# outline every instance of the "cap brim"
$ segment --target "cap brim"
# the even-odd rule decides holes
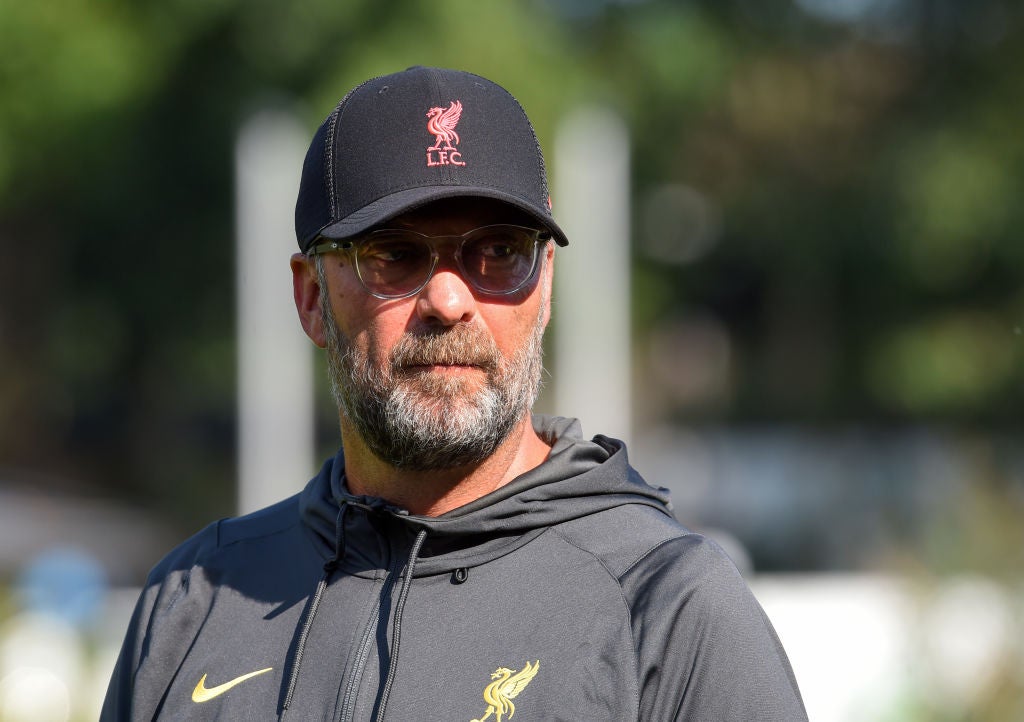
[[[568,246],[568,239],[550,215],[523,199],[489,187],[447,186],[442,185],[411,188],[388,195],[369,204],[346,217],[322,228],[318,235],[322,237],[337,240],[355,237],[380,224],[407,212],[417,209],[437,200],[459,197],[474,197],[498,200],[526,213],[536,220],[540,225],[550,231],[557,245]]]

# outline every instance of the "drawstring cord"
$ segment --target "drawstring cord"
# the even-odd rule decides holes
[[[407,597],[411,584],[415,565],[427,534],[426,529],[421,529],[414,540],[406,566],[394,616],[392,640],[392,649],[389,657],[388,672],[384,687],[382,691],[376,721],[383,722],[389,696],[396,674],[401,632],[401,622]]]
[[[344,554],[344,517],[349,507],[347,503],[343,502],[339,511],[336,522],[335,556],[323,565],[323,573],[304,615],[301,631],[296,644],[296,651],[292,664],[287,689],[282,707],[282,717],[288,709],[294,696],[306,644],[323,596],[333,573],[337,569]],[[426,529],[420,529],[412,545],[402,578],[402,582],[395,608],[393,626],[391,652],[389,656],[388,673],[381,695],[376,718],[377,722],[382,722],[390,693],[396,675],[401,633],[401,622],[412,581],[416,563],[427,534]]]
[[[331,576],[338,566],[344,553],[344,516],[348,508],[346,503],[342,502],[336,521],[335,555],[323,565],[323,573],[319,580],[313,597],[306,611],[300,635],[298,639],[285,699],[282,708],[282,713],[288,709],[292,700],[298,679],[302,658],[311,628],[323,595]]]

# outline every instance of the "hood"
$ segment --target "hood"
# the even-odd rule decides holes
[[[396,570],[387,579],[401,579],[394,608],[391,636],[385,634],[387,675],[378,693],[376,720],[384,719],[399,654],[403,613],[413,578],[455,570],[465,575],[469,569],[514,551],[554,525],[628,504],[651,506],[671,517],[667,490],[651,487],[629,466],[624,443],[602,436],[584,441],[578,420],[534,415],[534,429],[552,448],[545,462],[488,495],[438,517],[414,516],[378,498],[351,495],[344,486],[344,459],[341,452],[328,461],[300,495],[300,512],[304,525],[325,562],[322,575],[296,630],[295,650],[282,710],[288,710],[298,681],[306,640],[334,572],[341,567],[352,574],[376,575],[380,569]],[[397,578],[396,559],[406,559]]]
[[[671,517],[668,490],[649,486],[629,464],[624,443],[601,435],[585,441],[577,419],[533,415],[534,429],[552,448],[547,461],[491,493],[438,517],[413,516],[377,498],[353,496],[345,489],[343,480],[344,462],[342,451],[325,463],[320,472],[301,493],[300,507],[303,520],[324,559],[335,557],[342,532],[336,525],[344,515],[346,547],[360,546],[363,562],[371,566],[380,525],[373,523],[372,516],[390,517],[406,528],[410,539],[421,531],[427,532],[416,568],[416,576],[475,566],[510,552],[553,525],[631,503],[654,507]],[[366,510],[367,514],[338,514],[343,505]]]

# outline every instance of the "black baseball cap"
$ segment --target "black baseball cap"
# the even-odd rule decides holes
[[[442,198],[477,197],[499,200],[525,212],[551,233],[558,245],[567,245],[567,238],[552,217],[544,160],[534,129],[518,101],[501,86],[472,73],[428,67],[413,67],[401,72],[372,79],[351,90],[319,127],[305,156],[295,214],[296,237],[301,250],[307,253],[317,238],[350,239],[396,216]]]

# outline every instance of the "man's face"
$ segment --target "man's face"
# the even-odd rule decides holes
[[[348,256],[333,253],[323,257],[320,276],[321,305],[332,389],[342,413],[375,455],[396,467],[417,470],[453,468],[479,462],[495,451],[531,408],[538,392],[542,367],[542,335],[548,319],[552,246],[545,244],[535,277],[523,289],[509,296],[490,296],[474,291],[457,270],[449,248],[442,248],[438,267],[424,289],[407,299],[377,300],[361,287]],[[384,224],[390,227],[411,229],[428,235],[459,234],[481,226],[499,223],[535,225],[502,204],[462,199],[432,205]]]

